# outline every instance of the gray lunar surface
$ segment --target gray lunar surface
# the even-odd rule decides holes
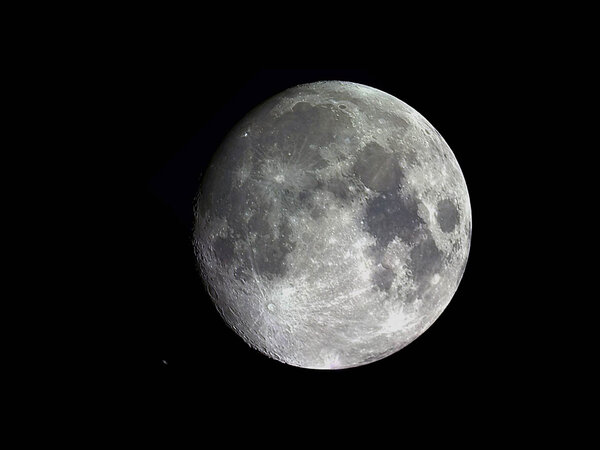
[[[374,88],[350,82],[326,81],[293,87],[269,99],[246,115],[228,134],[205,173],[195,206],[194,246],[201,275],[221,316],[248,344],[276,360],[295,366],[318,369],[338,369],[368,364],[396,352],[418,337],[439,317],[455,293],[468,260],[471,232],[471,210],[466,184],[456,158],[442,137],[422,115],[398,99]]]

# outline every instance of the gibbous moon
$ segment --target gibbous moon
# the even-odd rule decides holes
[[[278,94],[248,113],[228,134],[205,173],[195,205],[194,247],[201,275],[218,310],[226,323],[252,347],[283,363],[313,369],[340,369],[368,364],[393,354],[417,338],[437,319],[453,297],[465,269],[471,240],[471,209],[466,184],[456,158],[443,138],[423,116],[399,99],[374,88],[350,82],[326,81],[297,86]]]

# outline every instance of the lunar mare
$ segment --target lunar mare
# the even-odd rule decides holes
[[[398,351],[419,336],[438,318],[456,292],[467,262],[471,235],[471,210],[467,188],[459,164],[446,142],[427,120],[403,101],[374,88],[350,82],[326,81],[292,87],[255,108],[232,129],[216,153],[203,179],[195,206],[194,248],[202,277],[217,308],[226,323],[251,346],[276,360],[296,366],[318,369],[339,369],[372,363]]]

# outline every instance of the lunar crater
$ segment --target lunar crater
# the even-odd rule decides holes
[[[457,208],[453,202],[449,199],[444,199],[439,201],[437,205],[437,221],[442,231],[446,233],[453,232],[459,222],[459,212]]]

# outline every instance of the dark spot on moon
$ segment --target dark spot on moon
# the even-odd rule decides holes
[[[269,226],[268,233],[257,236],[252,248],[252,255],[247,255],[252,258],[250,265],[261,275],[271,278],[276,275],[283,275],[288,271],[285,262],[286,255],[290,253],[295,247],[295,243],[291,239],[291,227],[285,218],[281,223],[276,224]]]
[[[214,239],[212,247],[215,255],[217,259],[221,265],[225,265],[229,264],[232,260],[234,255],[234,247],[233,243],[229,240],[219,236]]]
[[[298,102],[293,106],[292,111],[297,112],[305,112],[310,111],[310,110],[312,107],[310,103],[306,102]]]
[[[392,192],[398,189],[398,186],[402,184],[403,175],[398,163],[398,159],[394,155],[387,152],[378,144],[370,141],[360,153],[357,161],[354,166],[354,174],[370,189],[380,192]]]
[[[379,246],[385,247],[397,236],[407,243],[412,243],[416,241],[417,237],[417,230],[424,223],[418,214],[418,205],[415,199],[402,197],[399,193],[395,193],[376,197],[372,199],[367,203],[365,219],[367,226],[368,232],[375,237]]]
[[[389,291],[395,277],[394,271],[385,267],[381,267],[373,272],[371,279],[374,285],[380,290],[385,291]]]
[[[341,109],[346,109],[347,107],[346,105],[342,104],[340,104],[339,107]]]
[[[298,193],[297,197],[298,203],[300,208],[304,209],[308,209],[312,208],[313,204],[313,195],[311,191],[303,190]]]
[[[410,256],[409,267],[413,274],[415,281],[419,284],[426,282],[436,273],[440,271],[442,267],[444,253],[439,250],[429,232],[428,232],[425,238],[416,244],[410,251]]]
[[[405,293],[403,297],[399,300],[407,304],[412,304],[417,299],[418,295],[417,291],[416,290],[412,290],[407,293]]]
[[[335,197],[341,200],[348,200],[350,196],[349,195],[349,185],[347,180],[343,179],[333,179],[326,182],[320,182],[318,187],[323,190],[333,193]]]
[[[449,199],[445,199],[438,202],[437,207],[437,221],[442,231],[447,233],[452,232],[455,228],[459,221],[459,214],[457,208],[453,202]]]

